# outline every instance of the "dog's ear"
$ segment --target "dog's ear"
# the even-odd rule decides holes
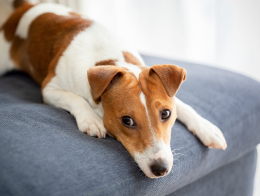
[[[150,75],[156,73],[159,77],[169,97],[173,97],[175,95],[181,84],[186,78],[186,70],[182,68],[175,65],[165,64],[161,64],[163,65],[155,65],[150,68],[149,76]]]
[[[95,101],[98,101],[113,79],[117,76],[124,74],[122,68],[115,66],[95,66],[97,67],[92,67],[88,69],[87,74],[88,72],[88,80],[90,85],[91,91],[92,96]]]

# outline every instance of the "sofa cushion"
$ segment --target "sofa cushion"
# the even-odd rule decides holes
[[[171,145],[174,157],[174,166],[170,174],[165,177],[157,179],[149,179],[142,173],[130,155],[120,143],[113,138],[99,139],[88,136],[78,130],[74,117],[64,110],[43,104],[40,92],[40,87],[24,74],[17,72],[12,72],[0,78],[0,195],[131,195],[166,195],[204,176],[222,166],[240,158],[253,149],[260,141],[260,83],[241,75],[210,67],[188,63],[152,57],[144,56],[145,63],[150,66],[156,64],[175,64],[187,69],[187,79],[180,88],[177,97],[194,108],[198,113],[216,125],[222,130],[227,141],[228,147],[225,151],[221,150],[209,149],[188,131],[183,124],[177,121],[172,129]]]

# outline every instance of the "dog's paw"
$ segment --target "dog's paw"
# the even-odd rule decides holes
[[[96,136],[99,138],[105,138],[107,132],[103,124],[103,122],[100,118],[100,117],[95,114],[90,114],[92,115],[83,116],[79,116],[81,117],[76,118],[77,124],[80,131],[86,133],[91,136]]]
[[[199,117],[194,120],[192,124],[192,125],[187,128],[200,139],[205,146],[211,147],[217,149],[221,149],[225,150],[227,147],[226,141],[223,134],[219,128],[207,120],[201,117]]]

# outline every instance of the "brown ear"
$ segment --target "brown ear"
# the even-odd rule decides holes
[[[123,70],[119,67],[115,66],[95,66],[97,67],[92,67],[88,69],[88,80],[90,85],[91,91],[92,96],[95,101],[98,101],[112,80],[119,74],[123,74]]]
[[[155,65],[151,67],[150,72],[149,74],[153,74],[154,72],[158,75],[161,80],[164,87],[169,97],[173,97],[175,95],[181,84],[186,78],[186,70],[182,68],[175,65],[165,64],[161,65]]]

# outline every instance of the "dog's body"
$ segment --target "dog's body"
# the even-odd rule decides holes
[[[144,62],[137,52],[125,44],[100,24],[84,18],[65,6],[47,3],[34,6],[22,1],[15,1],[20,3],[1,28],[0,33],[0,48],[1,52],[0,67],[0,75],[14,69],[21,70],[29,74],[42,88],[42,95],[45,103],[64,109],[70,112],[76,119],[79,130],[104,139],[107,133],[121,142],[133,157],[145,174],[152,179],[168,174],[173,164],[173,158],[170,146],[171,128],[177,118],[186,125],[188,129],[198,136],[206,146],[225,149],[226,143],[222,133],[217,127],[197,114],[193,109],[176,98],[174,96],[182,82],[186,77],[186,70],[173,65],[156,65],[150,68],[145,66]]]

